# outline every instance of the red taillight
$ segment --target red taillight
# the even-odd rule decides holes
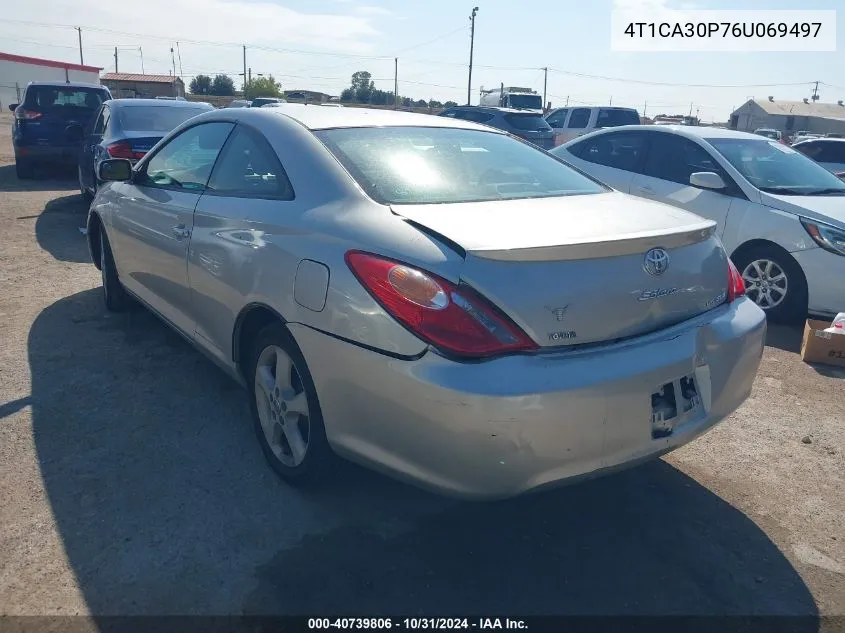
[[[467,286],[454,284],[435,275],[403,263],[358,251],[349,251],[345,258],[348,266],[371,295],[380,303],[385,310],[419,337],[444,350],[460,356],[485,357],[509,352],[534,350],[538,347],[519,327],[476,292]]]
[[[134,151],[128,142],[124,141],[118,141],[107,146],[106,148],[110,157],[115,158],[120,158],[133,160],[137,160],[143,157],[147,152]]]
[[[728,286],[728,302],[731,302],[742,296],[746,293],[746,288],[741,275],[731,260],[728,260],[729,271]]]
[[[35,120],[40,118],[44,115],[40,112],[31,110],[27,110],[22,108],[15,109],[15,117],[20,120]]]

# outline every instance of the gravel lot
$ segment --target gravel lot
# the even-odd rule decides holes
[[[0,614],[87,614],[396,613],[521,615],[546,613],[727,614],[842,614],[845,607],[845,371],[803,364],[797,354],[801,331],[773,327],[752,397],[737,413],[704,437],[663,459],[608,478],[503,503],[471,504],[442,499],[348,465],[335,486],[307,495],[282,485],[265,464],[249,424],[245,395],[216,368],[143,310],[120,316],[107,315],[100,301],[98,271],[90,264],[80,228],[86,213],[72,174],[17,182],[11,156],[8,115],[0,115],[0,516]]]

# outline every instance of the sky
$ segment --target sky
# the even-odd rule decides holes
[[[470,11],[478,5],[471,98],[477,104],[480,87],[523,86],[544,92],[544,67],[548,67],[546,94],[553,106],[589,104],[631,106],[648,115],[697,113],[703,121],[726,121],[731,111],[752,97],[797,100],[810,97],[816,80],[822,103],[845,99],[845,6],[837,0],[757,0],[568,0],[532,5],[503,0],[479,0],[462,3],[451,0],[151,0],[140,2],[103,2],[99,0],[31,0],[7,3],[0,17],[0,51],[79,63],[76,25],[82,28],[84,62],[114,72],[114,49],[117,45],[120,72],[139,72],[144,71],[165,74],[174,69],[170,51],[179,42],[175,68],[187,84],[195,74],[229,73],[239,87],[243,65],[243,44],[247,44],[247,63],[253,74],[273,74],[285,89],[311,89],[338,95],[356,70],[370,71],[378,88],[393,90],[394,58],[398,58],[399,93],[404,96],[466,103],[470,36]],[[672,9],[837,9],[837,52],[717,53],[613,52],[610,46],[610,16],[614,7],[635,10],[645,7]]]

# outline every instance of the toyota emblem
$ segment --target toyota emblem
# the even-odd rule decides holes
[[[646,272],[653,276],[660,276],[668,269],[669,263],[669,256],[666,250],[662,248],[652,248],[645,255],[643,267]]]

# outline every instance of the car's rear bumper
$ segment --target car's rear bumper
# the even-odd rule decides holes
[[[302,349],[316,385],[329,441],[338,454],[443,493],[470,498],[505,497],[631,464],[660,455],[695,438],[737,408],[749,395],[762,353],[766,327],[764,313],[749,300],[744,298],[662,332],[603,347],[504,357],[484,362],[455,362],[430,351],[414,361],[397,359],[344,342],[302,325],[290,324],[291,330]],[[668,436],[653,440],[651,394],[664,384],[695,373],[702,393],[702,406]]]
[[[35,162],[70,164],[77,164],[79,159],[79,147],[75,145],[71,146],[21,145],[14,146],[16,160],[27,160]]]
[[[845,257],[825,250],[821,248],[816,247],[807,250],[795,251],[792,254],[804,272],[808,286],[808,311],[812,314],[832,316],[845,309]]]

